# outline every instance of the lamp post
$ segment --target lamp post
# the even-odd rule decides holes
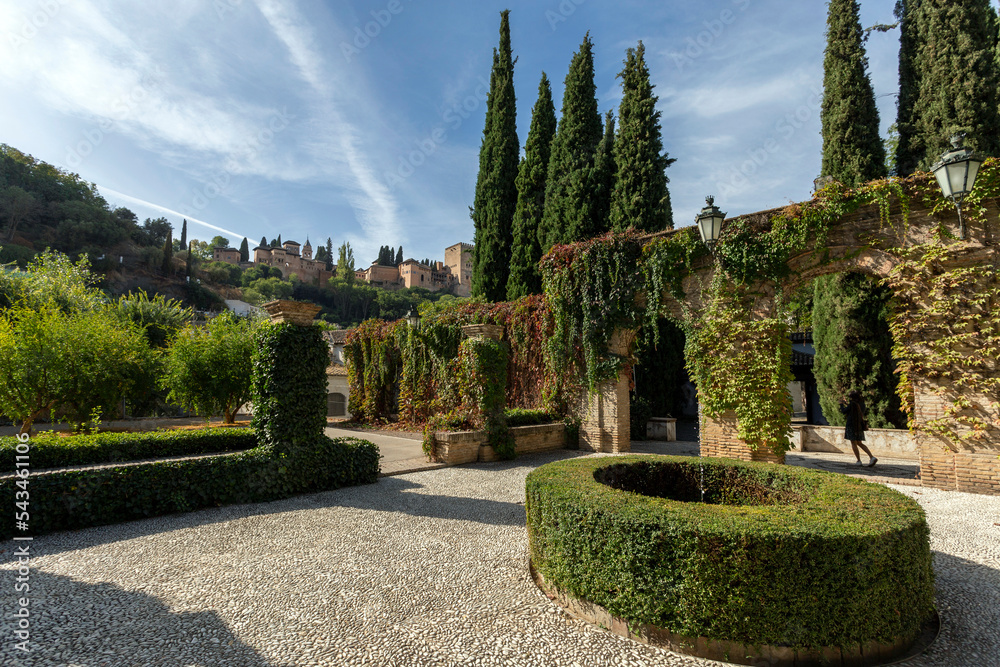
[[[411,328],[418,329],[420,324],[420,315],[411,308],[405,316],[406,321]]]
[[[714,247],[721,235],[722,227],[727,215],[714,205],[715,198],[709,195],[706,199],[706,205],[696,217],[696,221],[703,242],[708,248],[710,252],[714,252]]]
[[[962,214],[961,205],[964,199],[972,190],[980,167],[983,161],[972,149],[964,146],[964,134],[955,134],[951,139],[953,148],[942,155],[941,160],[932,166],[932,170],[946,198],[950,199],[955,205],[958,213],[960,230],[959,235],[963,241],[966,237],[966,229]]]

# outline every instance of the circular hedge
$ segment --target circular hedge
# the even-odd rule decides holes
[[[925,624],[935,617],[933,575],[928,528],[922,508],[915,501],[887,487],[836,474],[770,464],[660,456],[573,459],[545,465],[528,475],[526,506],[531,562],[543,585],[575,599],[598,605],[631,628],[650,626],[672,636],[734,642],[742,647],[788,647],[819,655],[834,648],[859,652],[902,650],[916,640]]]

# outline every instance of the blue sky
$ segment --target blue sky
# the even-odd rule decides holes
[[[524,144],[542,70],[552,79],[558,108],[569,61],[588,29],[593,37],[600,110],[616,109],[621,95],[616,77],[626,50],[642,39],[660,102],[665,148],[677,162],[668,170],[676,226],[689,225],[709,194],[732,216],[809,198],[820,164],[820,106],[826,3],[767,0],[707,0],[701,3],[576,0],[525,2],[398,0],[0,0],[0,140],[96,183],[110,203],[131,207],[141,218],[164,215],[179,228],[182,216],[191,221],[189,238],[208,239],[220,232],[237,244],[246,235],[254,245],[261,237],[351,243],[360,266],[375,259],[379,245],[403,246],[407,257],[442,259],[445,246],[474,239],[468,208],[473,198],[492,50],[498,41],[499,11],[510,8],[520,140]],[[898,31],[873,35],[869,43],[870,70],[885,128],[895,119]],[[893,0],[863,2],[864,25],[892,22]]]

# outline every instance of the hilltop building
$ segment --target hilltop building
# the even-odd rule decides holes
[[[275,248],[260,246],[254,248],[254,264],[278,269],[285,278],[295,273],[303,282],[314,282],[322,285],[335,274],[331,271],[327,271],[325,261],[314,261],[312,247],[307,238],[306,244],[302,246],[294,241],[285,241],[281,248]]]

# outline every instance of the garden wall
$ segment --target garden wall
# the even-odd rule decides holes
[[[791,441],[794,451],[811,452],[825,452],[851,454],[852,448],[849,442],[844,439],[844,427],[793,424]],[[914,434],[908,430],[886,429],[870,429],[866,431],[864,443],[876,457],[911,459],[919,459],[920,453]]]

